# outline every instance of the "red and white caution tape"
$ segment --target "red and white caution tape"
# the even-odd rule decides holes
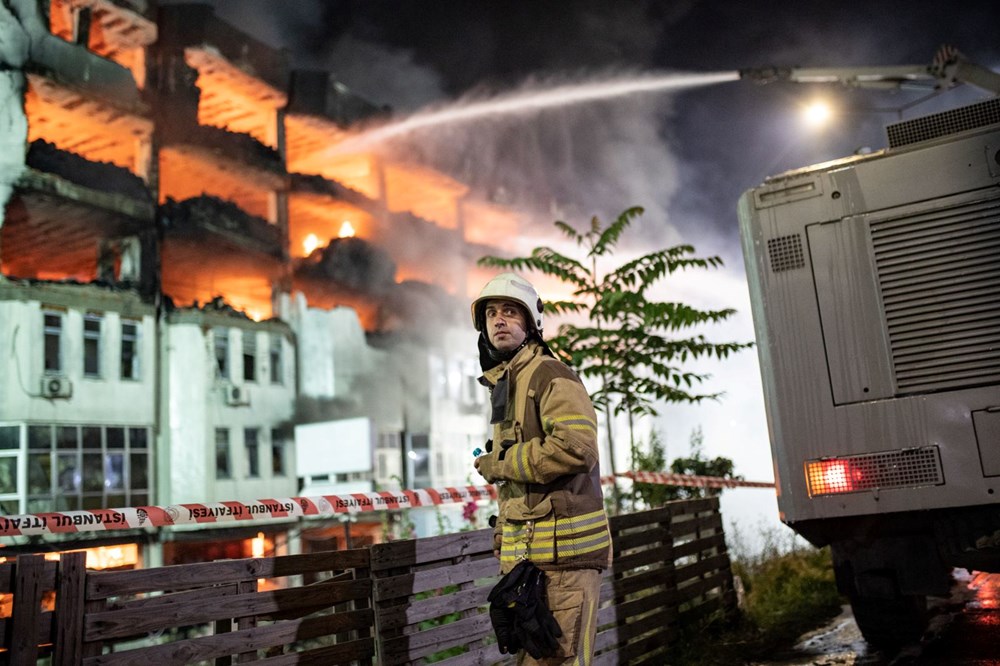
[[[765,482],[747,481],[722,477],[718,477],[656,472],[630,471],[618,475],[631,479],[635,482],[688,487],[721,488],[752,487],[757,488],[774,488],[775,484],[771,482]]]
[[[497,498],[495,485],[388,491],[258,500],[246,502],[227,501],[210,503],[106,509],[0,516],[0,536],[36,535],[213,523],[220,523],[287,518],[316,517],[374,511],[406,509]],[[774,488],[774,483],[746,481],[727,478],[655,472],[627,472],[617,475],[637,482],[688,487],[721,488],[751,487],[760,488]],[[615,477],[607,476],[601,478],[603,483],[611,483]]]
[[[369,511],[405,509],[497,498],[494,485],[412,490],[389,491],[259,500],[247,502],[232,501],[208,503],[59,512],[6,516],[0,516],[0,536],[35,535],[213,523],[220,523],[347,514]]]

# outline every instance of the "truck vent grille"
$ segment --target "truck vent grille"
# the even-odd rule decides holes
[[[937,446],[922,447],[807,461],[805,467],[810,496],[815,496],[858,492],[882,489],[939,485],[944,483]]]
[[[889,147],[893,148],[907,145],[963,131],[1000,123],[1000,97],[995,97],[975,104],[923,117],[888,125],[886,129]]]
[[[870,227],[898,393],[909,393],[958,388],[1000,382],[1000,264],[1000,200],[991,200],[908,216],[871,222]]]
[[[780,272],[800,268],[805,265],[801,239],[799,234],[785,236],[769,239],[767,245],[772,272]]]

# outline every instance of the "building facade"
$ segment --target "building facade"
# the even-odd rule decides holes
[[[352,94],[325,72],[291,70],[285,56],[215,17],[210,7],[194,4],[159,6],[147,0],[10,0],[0,5],[0,374],[0,512],[12,514],[327,494],[362,488],[435,487],[472,483],[471,451],[485,439],[485,396],[476,384],[475,339],[465,318],[468,293],[487,278],[474,267],[477,256],[504,251],[490,241],[517,229],[513,213],[472,197],[467,187],[444,174],[372,151],[337,152],[337,145],[357,134],[356,124],[388,113]],[[356,523],[274,524],[65,537],[5,538],[8,552],[130,546],[138,553],[122,566],[315,550],[380,539],[387,527],[378,515]],[[340,423],[346,436],[300,461],[296,434],[299,427]],[[337,469],[337,451],[367,452],[368,468]],[[440,516],[430,513],[413,518],[419,533],[431,533]]]

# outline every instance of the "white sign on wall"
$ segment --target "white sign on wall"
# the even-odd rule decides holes
[[[353,418],[295,426],[295,432],[297,477],[304,478],[358,472],[370,472],[373,467],[373,432],[370,418]]]

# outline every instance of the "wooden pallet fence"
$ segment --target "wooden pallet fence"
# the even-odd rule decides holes
[[[492,553],[492,529],[381,544],[369,548],[269,558],[229,560],[126,571],[86,571],[84,552],[64,553],[58,563],[33,554],[0,566],[0,598],[9,603],[9,617],[0,618],[0,663],[23,665],[42,659],[54,665],[183,664],[217,665],[252,662],[274,666],[297,664],[374,664],[396,666],[438,663],[447,666],[512,664],[514,659],[497,651],[488,613],[487,595],[498,579],[498,563]],[[611,518],[614,566],[603,576],[594,665],[665,663],[670,644],[683,626],[716,612],[735,612],[736,600],[717,498],[672,502],[663,508]],[[302,586],[304,574],[319,581]]]
[[[503,659],[496,647],[487,610],[487,595],[498,579],[499,564],[492,552],[492,528],[443,536],[383,544],[373,546],[371,560],[379,662],[381,666],[424,663],[428,657],[445,666],[498,663]]]
[[[86,608],[82,620],[81,648],[84,666],[135,664],[223,664],[253,662],[269,664],[320,664],[371,663],[374,655],[374,621],[370,605],[369,550],[358,549],[301,555],[221,561],[118,572],[91,572],[85,579]],[[318,582],[305,586],[292,583],[306,572],[323,576]],[[334,613],[335,606],[346,610]]]

